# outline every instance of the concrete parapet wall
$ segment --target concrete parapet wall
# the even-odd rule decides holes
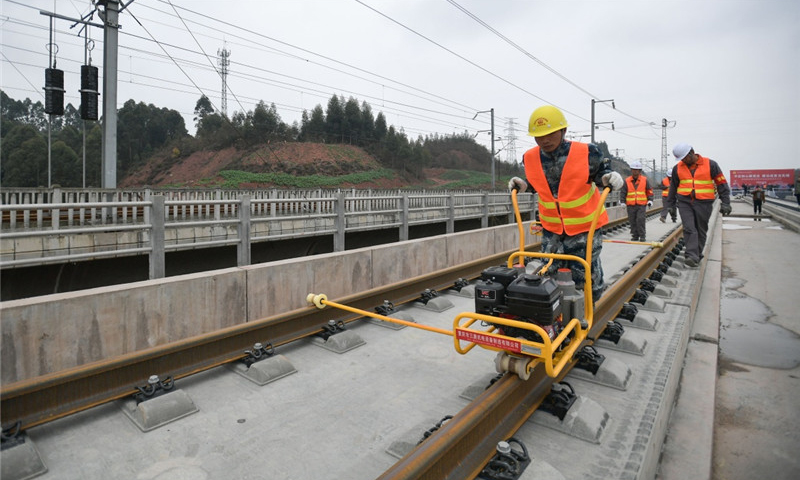
[[[239,323],[246,317],[246,274],[240,268],[227,269],[94,289],[0,303],[0,317],[2,336],[2,384],[14,382],[190,337]]]
[[[146,281],[0,303],[0,320],[2,324],[2,383],[10,383],[202,334],[219,329],[305,307],[307,293],[324,293],[332,299],[397,282],[492,254],[515,249],[519,244],[516,225],[495,227],[347,251]]]

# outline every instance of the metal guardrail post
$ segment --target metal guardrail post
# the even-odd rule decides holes
[[[487,191],[482,194],[482,209],[481,228],[488,228],[489,208],[489,195]]]
[[[336,222],[336,233],[334,237],[334,252],[341,252],[345,250],[345,235],[346,219],[345,215],[346,205],[346,197],[345,193],[341,191],[337,193],[336,208],[337,217]]]
[[[251,261],[250,223],[250,195],[242,195],[240,198],[238,230],[239,242],[237,250],[237,264],[239,267],[250,265]]]
[[[151,249],[149,256],[149,279],[165,278],[165,197],[162,195],[153,195],[150,207],[151,212],[149,216],[151,221],[150,243]]]
[[[446,223],[446,233],[449,234],[454,233],[455,213],[455,197],[453,193],[450,193],[448,197],[448,217]]]
[[[399,241],[407,241],[409,238],[409,199],[408,194],[403,193],[400,199],[400,218],[399,237]]]
[[[143,200],[146,202],[152,202],[153,194],[150,188],[145,188],[143,195]],[[144,208],[143,213],[144,223],[147,224],[151,223],[150,217],[152,213],[152,209]]]

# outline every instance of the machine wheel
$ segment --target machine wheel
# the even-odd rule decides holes
[[[515,374],[522,380],[528,380],[530,376],[530,371],[528,368],[529,363],[534,359],[530,357],[512,355],[507,352],[499,352],[495,359],[496,371],[499,373],[503,373],[510,372]]]

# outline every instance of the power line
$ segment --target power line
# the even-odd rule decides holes
[[[471,113],[477,110],[475,107],[464,105],[460,103],[407,84],[359,67],[332,58],[295,45],[234,24],[218,19],[184,7],[175,7],[182,10],[249,34],[272,41],[277,43],[346,67],[392,83],[444,101],[458,106]],[[378,83],[373,81],[333,67],[318,62],[281,51],[282,53],[325,68],[373,83]],[[221,30],[206,25],[200,24],[210,29],[221,32]],[[260,45],[247,38],[248,42]],[[158,0],[164,4],[168,0]]]
[[[560,73],[548,65],[514,42],[460,5],[454,0],[446,0],[452,5],[483,26],[510,45],[541,66],[558,77],[595,100],[599,100],[599,97],[590,92]],[[647,126],[653,123],[640,119],[620,110],[615,109],[624,115],[641,122]]]
[[[400,22],[394,19],[374,8],[366,4],[360,0],[354,0],[358,3],[390,21],[420,37],[435,45],[471,65],[505,83],[533,97],[546,103],[553,103],[537,95],[481,66],[461,55],[435,41]],[[578,115],[571,112],[567,112],[574,115]]]
[[[306,86],[275,80],[268,80],[262,75],[234,74],[235,77],[248,78],[258,81],[260,83],[285,88],[296,87],[297,91],[313,94],[318,93],[320,98],[329,98],[332,92],[346,91],[363,99],[381,100],[384,104],[383,109],[389,111],[396,111],[408,115],[416,115],[405,110],[388,107],[384,103],[402,106],[443,116],[464,119],[462,116],[438,110],[431,109],[411,104],[384,99],[379,99],[371,95],[350,91],[337,87],[316,82],[245,64],[240,65],[256,71],[277,75],[302,82],[330,89],[330,92],[319,90],[310,89]],[[170,64],[178,64],[200,68],[208,69],[208,66],[169,54],[165,47],[177,49],[194,54],[199,52],[184,47],[157,41],[153,38],[147,38],[128,33],[136,38],[154,43],[158,43],[164,53],[160,54],[146,49],[139,49],[123,45],[124,49],[133,51],[153,57],[168,59]],[[421,115],[412,118],[427,120],[453,128],[462,128],[462,125]],[[150,77],[162,82],[177,83],[160,77]],[[139,76],[147,76],[137,72],[126,72],[122,73],[135,73]],[[377,109],[378,105],[373,102],[367,102]],[[29,50],[24,50],[36,54],[40,53]],[[140,84],[133,81],[128,81],[132,84]],[[188,76],[184,68],[180,69]],[[298,111],[302,111],[302,107],[297,107]],[[242,110],[246,110],[239,102]],[[202,95],[205,89],[200,89]],[[205,96],[213,98],[210,94]],[[421,96],[416,97],[424,100]]]
[[[539,59],[534,56],[526,50],[495,29],[475,15],[473,14],[453,0],[446,0],[452,5],[480,24],[510,45],[561,79],[593,98],[598,98],[597,96],[589,92],[560,73]]]

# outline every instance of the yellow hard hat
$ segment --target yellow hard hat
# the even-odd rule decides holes
[[[563,114],[557,107],[550,105],[546,105],[536,109],[531,115],[529,121],[529,135],[535,137],[540,137],[568,127],[567,122]]]

